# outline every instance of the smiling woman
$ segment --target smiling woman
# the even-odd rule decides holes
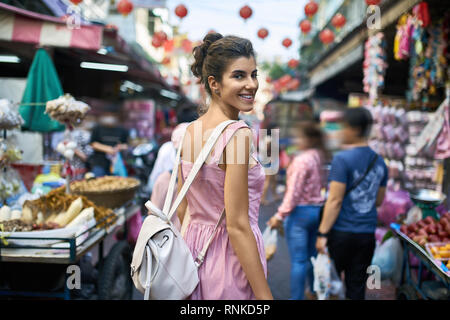
[[[189,206],[190,220],[184,236],[193,256],[197,256],[210,236],[214,234],[203,263],[198,271],[200,283],[189,298],[204,300],[273,299],[267,281],[267,266],[261,232],[258,226],[259,208],[264,180],[264,170],[257,160],[256,152],[251,148],[252,137],[251,131],[243,121],[236,121],[241,111],[245,112],[253,110],[254,97],[258,89],[257,71],[253,46],[249,40],[233,36],[224,37],[217,33],[211,33],[205,37],[202,44],[194,49],[195,62],[191,69],[204,85],[212,100],[205,112],[187,128],[181,151],[181,162],[178,179],[178,193],[202,150],[196,148],[208,139],[207,133],[225,121],[234,120],[223,132],[210,155],[210,160],[205,163],[191,185],[186,197],[180,205],[177,214],[182,224],[188,204]]]

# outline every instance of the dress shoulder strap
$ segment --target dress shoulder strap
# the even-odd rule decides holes
[[[233,123],[227,127],[219,138],[213,151],[212,157],[211,157],[214,163],[218,164],[218,163],[223,152],[226,146],[237,130],[244,127],[248,128],[248,126],[243,120]]]

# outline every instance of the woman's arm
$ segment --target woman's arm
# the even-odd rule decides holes
[[[225,188],[224,192],[225,202],[226,221],[227,229],[232,246],[245,273],[252,289],[257,299],[266,300],[273,299],[268,283],[265,277],[263,266],[261,262],[255,238],[249,221],[248,174],[251,133],[250,129],[239,129],[226,147],[226,161]],[[238,159],[238,155],[243,156],[242,152],[245,152],[245,164],[239,164]],[[238,141],[246,141],[244,149],[243,144]]]
[[[93,142],[92,141],[91,146],[95,151],[97,151],[112,155],[115,153],[115,149],[113,147],[97,142]]]

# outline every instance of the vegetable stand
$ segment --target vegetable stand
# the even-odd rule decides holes
[[[119,285],[112,282],[121,281],[122,292],[118,298],[131,299],[132,285],[128,270],[132,252],[126,240],[118,241],[109,252],[108,256],[103,260],[104,239],[122,229],[127,232],[127,220],[140,212],[140,207],[131,201],[114,211],[117,218],[113,224],[105,228],[97,228],[103,220],[99,221],[86,229],[81,230],[70,237],[30,237],[4,236],[0,241],[0,270],[9,265],[14,265],[29,270],[41,268],[45,269],[53,267],[64,273],[64,292],[45,292],[20,288],[22,290],[15,290],[10,287],[5,290],[0,289],[0,296],[7,296],[38,297],[71,299],[71,291],[68,287],[67,278],[71,275],[67,267],[79,263],[82,257],[97,246],[99,254],[98,299],[109,299],[114,291],[114,287]],[[0,271],[0,281],[10,282],[11,279],[4,279],[5,273]],[[23,277],[19,272],[11,272],[19,278]],[[5,246],[5,240],[9,244]],[[109,219],[108,215],[104,219]]]
[[[403,260],[401,281],[397,295],[397,299],[408,300],[416,300],[420,298],[427,300],[446,300],[450,299],[450,271],[443,262],[435,259],[423,248],[400,230],[400,225],[393,223],[391,228],[402,242],[403,250]],[[427,281],[423,278],[423,270],[428,270],[435,276],[435,280]],[[410,253],[419,259],[419,263],[416,268],[411,264],[410,257]],[[412,269],[417,269],[417,279],[413,279],[412,273]]]

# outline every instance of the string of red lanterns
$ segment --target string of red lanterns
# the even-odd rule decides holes
[[[269,32],[266,28],[260,28],[257,33],[258,37],[264,40],[264,39],[268,36]]]
[[[117,8],[118,12],[120,12],[125,17],[129,15],[133,9],[133,4],[131,1],[127,0],[122,0],[118,3]]]
[[[246,5],[242,7],[239,12],[240,16],[244,19],[245,23],[247,19],[250,18],[253,12],[253,10],[248,6]]]
[[[71,0],[69,1],[75,5],[77,5],[83,1],[84,0]]]

